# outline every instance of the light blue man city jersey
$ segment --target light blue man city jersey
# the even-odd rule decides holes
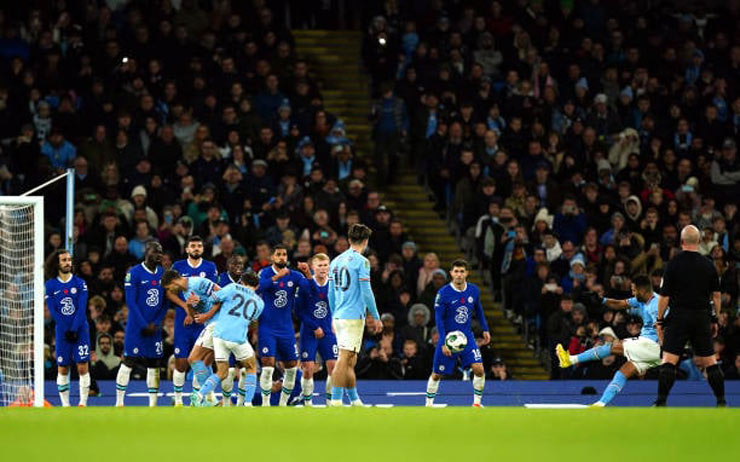
[[[658,337],[655,325],[658,314],[658,295],[654,292],[651,298],[645,303],[639,301],[634,297],[628,299],[627,302],[631,308],[627,311],[631,315],[636,315],[641,317],[643,321],[643,326],[639,336],[648,338],[658,343]]]
[[[353,249],[349,249],[338,256],[331,262],[329,274],[329,283],[330,301],[334,301],[331,310],[333,319],[364,319],[366,312],[366,303],[363,298],[362,283],[369,284],[370,280],[370,265],[369,260]]]
[[[192,310],[196,313],[205,313],[209,311],[213,303],[213,295],[217,286],[211,280],[204,277],[194,276],[187,277],[188,287],[184,294],[186,301],[192,293],[193,294],[199,297],[200,301]],[[211,319],[206,325],[210,323]]]
[[[214,337],[224,340],[241,344],[247,342],[247,334],[249,325],[259,317],[264,308],[264,301],[252,290],[242,284],[231,284],[217,292],[213,298],[213,303],[221,303],[221,307],[214,317]]]

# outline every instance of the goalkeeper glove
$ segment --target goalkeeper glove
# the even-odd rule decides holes
[[[66,331],[65,334],[65,340],[68,342],[73,343],[77,342],[78,338],[78,336],[77,332],[73,331]]]

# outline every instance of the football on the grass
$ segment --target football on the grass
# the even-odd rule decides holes
[[[457,353],[463,351],[467,345],[467,337],[463,332],[459,331],[452,331],[447,334],[445,338],[445,344],[453,353]]]

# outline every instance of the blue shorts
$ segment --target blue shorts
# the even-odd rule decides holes
[[[317,339],[309,328],[305,329],[302,327],[300,331],[300,349],[302,361],[315,361],[316,353],[318,351],[324,361],[331,360],[336,360],[338,357],[338,350],[336,336],[330,331],[325,333],[324,337]]]
[[[298,349],[295,343],[295,336],[291,333],[280,334],[267,330],[258,330],[258,349],[260,357],[274,357],[279,361],[291,361],[298,360]]]
[[[196,342],[201,332],[206,327],[202,324],[194,323],[188,326],[184,326],[181,322],[176,321],[174,328],[174,356],[179,359],[188,357]]]
[[[64,367],[68,366],[72,363],[85,363],[89,361],[90,349],[90,342],[89,327],[86,324],[77,330],[78,340],[73,343],[67,342],[64,336],[65,331],[56,331],[56,350],[57,364]]]
[[[439,342],[435,351],[433,362],[433,372],[440,375],[449,375],[454,373],[457,360],[459,359],[463,368],[466,368],[475,363],[482,363],[482,358],[481,353],[476,344],[473,336],[467,333],[468,343],[465,349],[458,353],[454,353],[449,357],[445,356],[441,350],[443,343],[442,341]]]
[[[142,336],[139,330],[127,330],[125,334],[124,347],[124,356],[134,358],[143,358],[158,359],[163,357],[163,343],[159,329],[155,335],[147,337]]]

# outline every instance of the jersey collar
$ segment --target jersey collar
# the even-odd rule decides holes
[[[70,278],[66,281],[62,280],[61,277],[57,276],[57,280],[60,282],[65,284],[71,282],[72,278],[74,277],[74,275],[70,273]]]
[[[200,261],[197,266],[193,266],[190,262],[190,259],[188,258],[186,258],[186,262],[191,268],[195,269],[199,268],[202,264],[203,262],[203,258],[198,259],[200,260]]]
[[[462,290],[458,290],[454,285],[454,283],[450,282],[449,285],[452,289],[459,293],[462,293],[466,291],[468,287],[468,283],[466,282],[464,287]]]
[[[155,271],[152,271],[142,262],[140,266],[147,272],[151,274],[156,274],[156,268]]]
[[[322,288],[328,285],[329,280],[328,276],[324,284],[319,284],[315,277],[313,279],[318,287],[322,287]]]

